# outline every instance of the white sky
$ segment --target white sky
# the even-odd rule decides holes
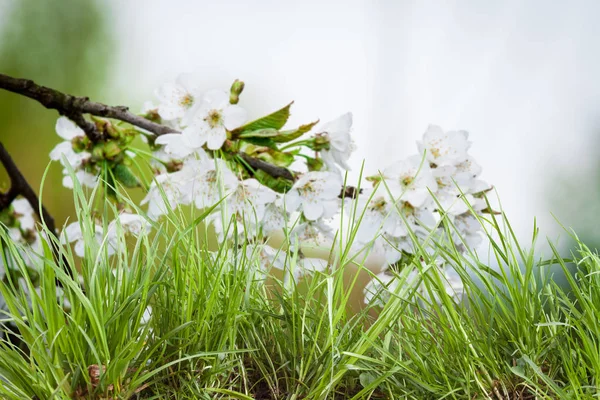
[[[111,100],[139,105],[151,97],[155,87],[182,72],[194,72],[203,77],[208,88],[228,88],[235,77],[247,82],[242,104],[255,116],[277,109],[295,99],[291,124],[305,123],[320,117],[324,122],[346,111],[354,112],[354,135],[359,149],[352,160],[355,176],[364,158],[369,173],[416,152],[415,143],[430,122],[448,129],[467,129],[473,142],[472,153],[484,168],[484,178],[497,187],[503,205],[521,238],[530,234],[534,216],[538,217],[544,234],[559,232],[550,214],[547,188],[561,192],[555,183],[559,174],[568,174],[595,160],[592,137],[600,133],[600,53],[598,49],[600,0],[561,2],[542,0],[464,1],[278,1],[256,0],[252,1],[112,0],[112,10],[120,46],[112,84],[122,89]],[[555,210],[568,226],[569,210]]]

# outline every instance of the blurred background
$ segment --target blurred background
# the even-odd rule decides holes
[[[0,0],[0,72],[33,79],[44,85],[111,104],[124,104],[137,111],[145,100],[152,99],[155,87],[185,71],[201,76],[207,88],[227,88],[236,77],[247,82],[241,103],[254,115],[269,112],[295,99],[291,124],[332,119],[348,110],[354,112],[354,134],[358,149],[351,161],[354,180],[364,159],[367,174],[416,152],[416,142],[430,123],[469,131],[473,144],[471,153],[484,168],[483,177],[495,186],[519,239],[528,240],[536,217],[542,234],[568,247],[568,236],[556,220],[575,231],[594,248],[600,243],[600,161],[596,154],[600,129],[600,54],[598,48],[600,4],[597,0],[562,2],[506,0],[502,2],[401,0],[397,1],[247,1],[137,0],[124,1],[65,0],[28,1]],[[52,147],[60,141],[53,131],[57,114],[19,96],[0,91],[0,138],[35,188],[39,187]],[[52,165],[44,187],[44,202],[59,224],[73,214],[71,192],[61,187],[61,167]],[[7,186],[5,175],[0,171],[0,185]]]

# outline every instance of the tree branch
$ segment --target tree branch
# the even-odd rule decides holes
[[[293,181],[295,180],[293,175],[287,168],[279,167],[259,159],[252,157],[247,154],[240,152],[239,155],[248,165],[254,169],[262,170],[263,171],[275,178],[282,178],[287,179]]]
[[[42,204],[40,216],[40,203],[38,198],[34,191],[16,165],[10,155],[0,141],[0,160],[10,178],[11,186],[8,192],[4,193],[0,193],[0,210],[6,209],[19,194],[27,200],[38,216],[41,222],[42,220],[51,232],[56,236],[56,228],[54,219],[47,211]]]
[[[21,195],[27,200],[40,220],[45,224],[53,238],[48,240],[52,249],[55,258],[57,262],[62,261],[65,270],[70,277],[74,276],[66,258],[61,254],[59,245],[60,241],[56,229],[55,220],[40,202],[38,197],[30,185],[22,174],[6,149],[0,141],[0,162],[4,167],[11,181],[11,186],[7,193],[0,193],[0,211],[6,209],[17,196]],[[57,278],[57,284],[62,287],[62,284]]]
[[[6,75],[0,74],[0,88],[15,93],[25,96],[37,101],[48,109],[53,109],[66,116],[72,120],[85,131],[87,136],[93,141],[98,141],[102,136],[93,123],[86,120],[82,114],[87,114],[120,120],[151,132],[158,136],[169,133],[180,133],[179,131],[168,126],[156,123],[132,113],[124,106],[111,106],[91,101],[86,97],[79,97],[63,93],[51,88],[39,85],[31,80],[15,78]],[[250,156],[240,151],[239,155],[250,167],[263,171],[276,178],[282,178],[294,181],[296,177],[286,168],[280,167]],[[361,192],[350,186],[342,190],[339,197],[354,198]],[[2,204],[0,201],[0,210]]]
[[[129,112],[128,108],[124,106],[109,106],[101,103],[90,101],[88,97],[81,97],[69,95],[47,87],[39,85],[31,80],[15,78],[0,73],[0,88],[15,93],[34,99],[47,108],[56,110],[61,114],[73,119],[77,123],[77,119],[83,114],[89,114],[102,117],[117,119],[147,130],[159,136],[160,135],[170,133],[176,133],[176,130],[167,126],[155,123],[147,119]],[[93,124],[87,121],[88,124]],[[86,129],[82,128],[87,133]]]

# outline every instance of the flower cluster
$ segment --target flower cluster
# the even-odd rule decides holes
[[[116,181],[130,188],[139,187],[139,182],[129,168],[136,153],[129,150],[129,145],[137,134],[136,130],[121,127],[118,123],[95,118],[94,125],[102,135],[100,140],[94,142],[88,138],[83,130],[67,117],[60,117],[56,124],[56,132],[64,141],[55,146],[50,153],[51,160],[60,162],[63,167],[63,186],[72,189],[74,185],[70,169],[80,184],[85,187],[94,189],[100,181],[106,182],[109,196],[116,192]]]
[[[10,207],[5,210],[0,211],[0,224],[4,225],[8,230],[8,234],[12,241],[20,245],[19,250],[24,261],[29,267],[34,267],[36,254],[40,253],[42,248],[40,238],[40,234],[36,229],[36,223],[35,212],[27,200],[23,198],[17,198],[12,202]],[[0,275],[4,275],[4,270],[2,258],[0,255]]]
[[[413,236],[422,239],[435,234],[442,234],[441,220],[446,217],[455,227],[452,238],[459,249],[475,248],[481,241],[481,226],[475,216],[488,208],[482,194],[491,189],[490,185],[480,180],[481,168],[468,153],[471,144],[465,131],[443,131],[440,127],[432,125],[428,127],[421,141],[417,142],[418,154],[397,162],[383,170],[380,175],[369,178],[376,184],[350,205],[363,212],[363,219],[357,226],[356,244],[373,246],[373,251],[382,253],[390,266],[400,261],[403,255],[415,253]],[[395,285],[393,275],[383,271],[366,289],[366,301],[372,298],[374,293],[385,287],[389,289]],[[458,296],[462,293],[462,283],[438,262],[440,271],[447,281],[448,291]]]
[[[100,142],[92,142],[78,126],[62,116],[57,123],[56,131],[65,141],[52,150],[51,159],[60,161],[65,168],[65,186],[72,187],[70,168],[83,185],[93,187],[100,181],[109,182],[110,193],[118,202],[119,183],[126,187],[137,187],[142,180],[129,169],[134,150],[129,147],[134,135],[142,135],[152,152],[151,164],[155,173],[141,204],[147,207],[146,217],[123,213],[106,230],[94,224],[96,239],[111,255],[123,244],[118,242],[123,233],[137,234],[152,227],[149,221],[155,221],[181,206],[191,206],[201,210],[214,209],[207,219],[223,240],[235,235],[248,241],[248,250],[261,260],[263,269],[283,269],[287,260],[294,259],[295,270],[289,275],[298,280],[302,275],[327,270],[330,259],[305,252],[306,246],[331,248],[337,235],[333,222],[342,214],[349,218],[353,251],[377,254],[384,260],[383,271],[366,289],[366,301],[381,299],[380,293],[394,286],[394,278],[387,270],[416,253],[414,241],[442,233],[441,221],[448,221],[456,227],[453,239],[461,251],[477,245],[481,238],[476,215],[487,210],[483,195],[491,186],[480,179],[481,168],[468,153],[471,144],[465,131],[443,131],[440,127],[430,126],[417,144],[417,154],[395,163],[368,178],[348,195],[343,183],[343,173],[349,169],[349,160],[355,148],[352,138],[352,114],[346,113],[327,123],[312,122],[295,128],[285,128],[290,112],[290,104],[264,117],[249,120],[247,111],[239,104],[244,83],[236,80],[229,90],[203,90],[183,75],[177,81],[165,84],[155,92],[159,104],[145,103],[142,114],[145,118],[169,128],[173,133],[158,135],[134,127],[124,126],[100,118],[93,121],[104,136]],[[75,243],[75,253],[83,257],[85,250],[81,225],[77,222],[64,229],[62,240]],[[272,237],[286,237],[285,251],[258,244]],[[453,293],[461,292],[457,279],[447,278]],[[449,276],[448,271],[439,265],[444,276]]]
[[[149,231],[150,227],[150,223],[143,217],[139,215],[123,212],[118,215],[116,219],[109,224],[106,235],[101,225],[94,223],[93,227],[94,233],[94,241],[101,247],[105,247],[108,255],[114,254],[125,246],[123,242],[124,237],[128,234],[138,236]],[[74,222],[65,227],[61,235],[61,241],[66,244],[75,242],[74,251],[80,258],[85,256],[86,246],[90,246],[90,241],[86,241],[84,235],[85,229],[83,230],[80,222]]]

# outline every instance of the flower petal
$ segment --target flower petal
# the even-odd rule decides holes
[[[225,129],[218,126],[209,130],[207,137],[207,147],[211,150],[217,150],[221,148],[227,137]]]
[[[222,90],[217,89],[215,90],[211,90],[205,93],[203,97],[203,101],[210,104],[211,108],[222,107],[226,106],[229,102],[229,94]]]
[[[224,109],[222,114],[223,118],[223,123],[228,130],[232,130],[244,124],[247,120],[247,111],[243,108],[237,105],[230,105]]]
[[[64,139],[69,141],[76,137],[85,135],[84,131],[80,128],[72,121],[66,117],[62,116],[57,119],[56,125],[56,131],[59,136]]]
[[[324,207],[321,203],[305,201],[302,205],[304,215],[306,219],[312,221],[316,220],[322,216],[324,211]]]

